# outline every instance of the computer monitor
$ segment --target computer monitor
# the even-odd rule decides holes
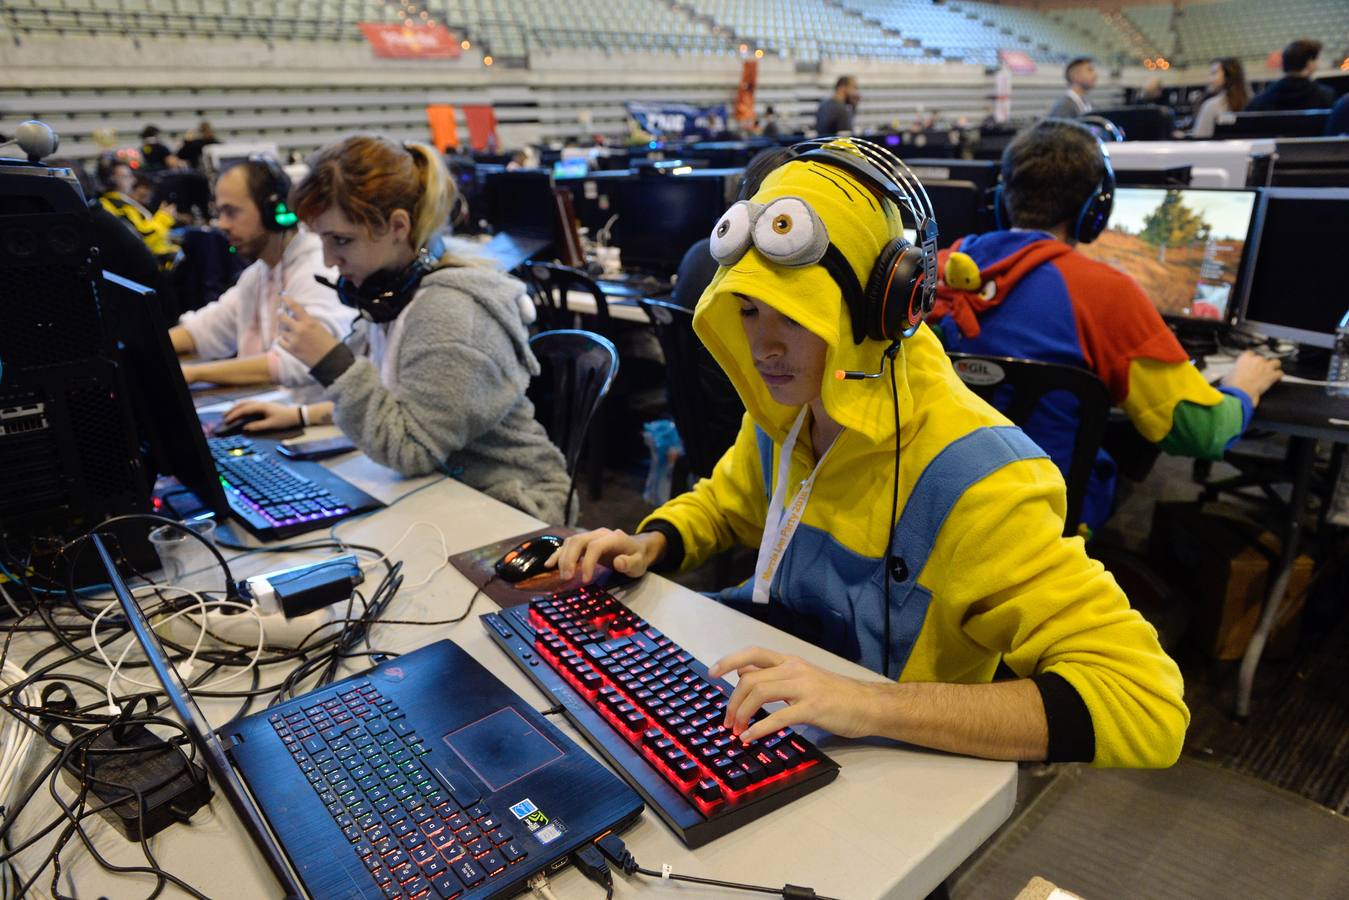
[[[1158,187],[1189,187],[1192,181],[1192,166],[1184,165],[1155,169],[1130,169],[1114,168],[1117,186]]]
[[[1114,168],[1135,170],[1168,169],[1188,165],[1191,169],[1191,186],[1196,187],[1219,188],[1239,188],[1249,185],[1254,157],[1274,152],[1275,141],[1267,139],[1212,141],[1130,141],[1110,144],[1109,150]]]
[[[1329,109],[1312,110],[1224,113],[1215,122],[1214,137],[1218,139],[1230,138],[1291,137],[1307,137],[1324,135],[1329,117]]]
[[[221,143],[205,145],[202,150],[202,167],[206,174],[214,180],[223,170],[256,154],[268,156],[279,161],[281,156],[278,144],[265,142],[251,143],[238,142],[240,143]]]
[[[1241,321],[1249,328],[1269,336],[1318,347],[1332,347],[1335,327],[1349,305],[1349,300],[1339,286],[1346,237],[1349,233],[1349,189],[1272,188],[1265,190],[1266,200],[1260,234],[1259,251],[1254,261],[1248,296],[1241,313]]]
[[[555,239],[557,215],[551,173],[541,169],[522,169],[511,171],[503,171],[489,175],[483,185],[484,213],[497,232],[521,236]]]
[[[211,512],[219,519],[229,514],[229,509],[183,374],[155,299],[154,291],[105,269],[97,282],[100,305],[117,363],[127,385],[143,468],[148,478],[171,477],[196,501],[187,500],[180,489],[170,490],[169,506],[187,516]]]
[[[1270,181],[1272,185],[1282,187],[1349,187],[1349,137],[1312,137],[1277,141],[1272,174]]]
[[[1175,116],[1171,109],[1158,105],[1140,105],[1115,109],[1093,110],[1091,114],[1107,119],[1123,132],[1126,141],[1146,141],[1171,140],[1175,127]]]
[[[727,196],[729,185],[737,180],[724,170],[712,170],[707,172],[635,179],[616,183],[611,198],[613,212],[619,214],[611,231],[612,244],[620,248],[623,265],[663,275],[673,274],[687,249],[698,241],[710,235],[713,227],[733,198]]]
[[[1253,189],[1223,190],[1119,187],[1108,227],[1094,243],[1078,245],[1078,250],[1088,257],[1106,263],[1132,276],[1163,316],[1176,324],[1226,325],[1235,317],[1243,302],[1259,204],[1259,192]]]
[[[988,191],[996,186],[1000,177],[1000,163],[990,160],[971,160],[928,158],[912,158],[904,160],[914,174],[926,185],[930,181],[953,181],[970,182],[982,191]]]
[[[572,158],[560,158],[552,164],[552,174],[555,179],[566,179],[583,178],[588,174],[590,166],[587,157],[574,157]]]
[[[994,222],[990,195],[971,182],[963,181],[943,181],[924,179],[923,186],[931,201],[938,225],[938,246],[942,248],[949,247],[955,240],[971,235],[993,230]],[[906,222],[906,236],[913,223]]]

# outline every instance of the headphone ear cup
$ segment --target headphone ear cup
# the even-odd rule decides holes
[[[1097,239],[1107,226],[1113,207],[1113,190],[1107,190],[1105,184],[1100,184],[1083,206],[1080,212],[1075,229],[1075,237],[1078,242],[1088,244]]]
[[[872,271],[865,293],[868,308],[866,316],[868,338],[890,341],[909,336],[925,316],[924,301],[925,294],[922,290],[924,253],[921,248],[901,237],[894,239],[883,248]]]
[[[996,230],[1006,230],[1011,228],[1011,216],[1006,204],[1004,185],[1000,183],[993,188],[993,207],[995,226]]]

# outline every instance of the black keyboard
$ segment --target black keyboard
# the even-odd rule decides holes
[[[788,728],[746,746],[722,724],[731,687],[724,681],[709,679],[706,666],[602,589],[593,587],[537,599],[524,606],[482,616],[490,635],[535,682],[561,700],[575,724],[690,847],[697,847],[831,781],[839,767],[803,736]]]
[[[499,812],[486,806],[470,779],[456,772],[429,771],[420,759],[431,752],[394,702],[384,697],[366,680],[341,693],[317,694],[310,705],[288,715],[272,714],[268,720],[385,897],[451,900],[478,886],[506,880],[511,867],[528,857],[527,845],[512,832]]]
[[[282,462],[271,450],[271,441],[264,444],[242,436],[208,438],[207,442],[229,505],[238,518],[252,531],[265,539],[284,537],[324,527],[336,521],[380,505],[377,501],[312,462]]]

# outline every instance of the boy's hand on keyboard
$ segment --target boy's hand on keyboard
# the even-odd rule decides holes
[[[665,549],[665,536],[657,532],[647,532],[636,535],[629,535],[621,530],[601,528],[568,537],[546,562],[545,567],[557,566],[562,579],[571,579],[579,567],[582,580],[587,583],[593,580],[597,565],[607,565],[621,574],[634,578],[640,577],[661,558]]]
[[[747,743],[769,735],[783,728],[804,724],[812,725],[844,737],[863,737],[874,733],[870,712],[877,704],[877,694],[889,685],[863,682],[827,671],[796,657],[757,647],[750,647],[724,657],[709,668],[709,677],[719,678],[732,671],[738,672],[739,681],[728,703],[724,725]],[[763,705],[783,700],[787,705],[751,725],[750,720]]]

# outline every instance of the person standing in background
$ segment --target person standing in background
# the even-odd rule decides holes
[[[1236,113],[1246,108],[1250,98],[1250,94],[1241,62],[1235,56],[1215,59],[1210,68],[1209,94],[1197,111],[1190,135],[1196,138],[1212,138],[1218,117],[1226,113]]]
[[[189,132],[177,153],[178,158],[190,167],[200,170],[203,150],[205,146],[220,143],[209,121],[202,120],[195,133]]]
[[[1247,111],[1289,111],[1330,108],[1335,103],[1335,93],[1329,86],[1318,84],[1311,79],[1318,66],[1322,42],[1304,38],[1293,41],[1284,48],[1282,55],[1282,65],[1284,77],[1272,83],[1252,99],[1246,108]]]
[[[1076,118],[1091,112],[1092,106],[1086,95],[1095,87],[1099,79],[1099,74],[1092,59],[1087,57],[1079,57],[1070,61],[1065,68],[1065,78],[1068,84],[1067,90],[1050,109],[1048,116],[1054,118]]]
[[[854,128],[853,120],[860,97],[857,78],[851,75],[838,77],[832,95],[822,100],[817,108],[815,126],[816,133],[823,136],[841,134],[851,134]]]

